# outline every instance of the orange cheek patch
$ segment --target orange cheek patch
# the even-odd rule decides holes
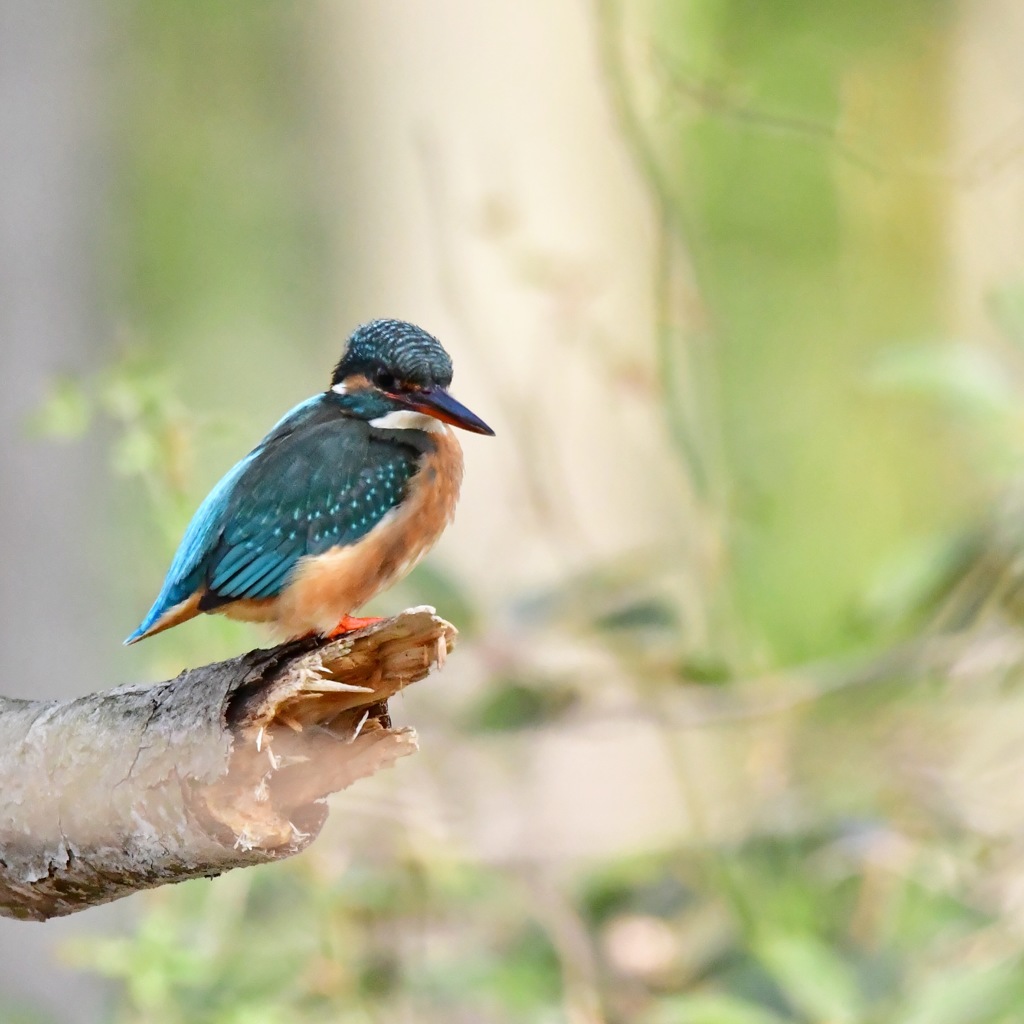
[[[345,387],[347,392],[352,393],[367,390],[372,386],[370,381],[365,375],[359,374],[354,374],[344,378],[342,382]]]

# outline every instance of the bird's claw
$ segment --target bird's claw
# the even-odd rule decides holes
[[[326,635],[326,639],[333,639],[384,621],[383,617],[371,617],[361,618],[346,615],[340,621],[337,626]]]

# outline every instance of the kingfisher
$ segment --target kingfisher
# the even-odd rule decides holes
[[[412,323],[380,318],[357,328],[349,338],[327,389],[295,407],[213,488],[191,519],[153,606],[124,644],[131,644],[210,611],[243,621],[269,623],[283,639],[338,635],[377,620],[354,618],[352,613],[409,572],[437,540],[453,516],[463,474],[463,453],[451,425],[479,434],[493,435],[492,428],[448,393],[454,370],[450,357],[437,339]]]

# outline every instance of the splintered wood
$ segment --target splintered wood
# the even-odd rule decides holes
[[[436,663],[440,667],[454,643],[456,630],[429,608],[417,608],[350,634],[291,662],[281,678],[252,697],[246,696],[243,710],[234,728],[241,734],[254,734],[280,723],[297,732],[314,725],[342,734],[354,727],[363,709],[386,701],[406,686],[423,678]]]
[[[408,685],[422,678],[452,647],[456,630],[428,608],[420,608],[356,631],[319,649],[298,656],[275,678],[253,692],[238,695],[240,704],[233,715],[234,749],[227,774],[200,794],[205,811],[235,834],[246,849],[288,847],[310,825],[310,805],[416,750],[416,737],[413,729],[392,729],[386,700]]]

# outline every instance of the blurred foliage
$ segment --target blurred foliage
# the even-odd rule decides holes
[[[1010,703],[1024,658],[1024,535],[1019,495],[1024,446],[1024,287],[1006,284],[991,296],[996,339],[957,338],[948,325],[950,176],[932,171],[946,156],[953,5],[944,1],[761,4],[758,0],[602,0],[594,5],[610,97],[658,212],[656,372],[666,434],[701,505],[700,542],[723,553],[702,567],[676,550],[648,550],[580,569],[489,609],[476,605],[472,583],[433,561],[417,570],[394,599],[434,603],[459,625],[480,686],[423,709],[433,746],[451,756],[439,788],[446,806],[472,787],[459,755],[498,749],[518,780],[535,772],[534,744],[596,719],[614,729],[654,719],[690,818],[664,850],[546,861],[541,842],[502,861],[432,838],[418,854],[353,844],[341,866],[319,856],[156,891],[131,934],[78,945],[73,960],[121,983],[116,1020],[149,1024],[408,1021],[582,1024],[1011,1024],[1024,1008],[1019,848],[992,796],[1015,790],[1014,763],[985,758],[1020,748]],[[158,576],[223,447],[237,458],[244,443],[228,401],[257,405],[261,378],[289,374],[296,348],[279,339],[316,334],[324,303],[316,188],[305,165],[316,144],[303,74],[307,28],[296,5],[226,3],[122,6],[130,49],[121,151],[115,287],[127,321],[125,356],[87,381],[58,381],[36,428],[64,440],[98,427],[110,439],[112,467],[148,498],[129,549]],[[164,643],[183,661],[229,651],[231,626],[208,620]],[[693,261],[693,311],[672,305],[684,261]],[[740,822],[715,827],[723,793],[734,796]],[[161,366],[202,366],[186,389]],[[652,779],[624,781],[638,804]],[[491,793],[498,809],[528,790]]]
[[[681,852],[582,872],[572,885],[581,923],[593,938],[607,1020],[640,1024],[821,1021],[866,1024],[961,1024],[1013,1020],[1024,1001],[1021,937],[999,928],[998,919],[972,904],[952,874],[938,884],[928,862],[936,854],[882,828],[853,828],[791,840],[753,840],[727,856],[753,911],[749,926],[740,926],[727,899],[710,884],[703,854]],[[126,999],[117,1021],[204,1022],[368,1022],[380,1020],[538,1022],[563,1020],[562,964],[528,879],[515,871],[454,863],[439,854],[428,862],[404,861],[349,867],[344,873],[319,876],[306,865],[255,869],[209,882],[193,882],[152,895],[145,920],[132,938],[83,943],[68,949],[71,959],[124,982]]]
[[[746,661],[778,664],[855,650],[887,637],[854,614],[866,573],[917,531],[957,522],[971,478],[940,442],[945,422],[921,408],[864,399],[863,378],[879,353],[897,339],[941,332],[946,184],[910,170],[921,158],[941,158],[947,131],[945,106],[937,100],[948,72],[944,48],[950,13],[944,0],[924,0],[899,6],[798,1],[783,12],[748,0],[652,3],[651,23],[637,30],[650,38],[654,56],[626,65],[617,80],[633,96],[646,94],[633,81],[654,78],[650,115],[635,131],[634,145],[652,151],[668,225],[681,233],[714,334],[715,434],[721,434],[721,466],[733,558],[726,584],[748,626]],[[609,17],[624,22],[629,7],[608,1]],[[864,500],[870,494],[900,497],[895,500]]]
[[[80,438],[89,429],[104,429],[111,424],[116,432],[110,442],[110,466],[116,476],[140,479],[153,495],[154,512],[187,500],[187,484],[191,471],[188,461],[192,445],[191,435],[197,426],[205,430],[207,425],[187,412],[169,375],[140,360],[127,360],[86,380],[66,378],[55,381],[44,403],[33,418],[32,427],[38,435],[66,442]]]
[[[468,733],[522,729],[539,726],[555,721],[577,704],[577,694],[571,685],[551,679],[538,679],[534,677],[522,680],[496,677],[491,679],[487,692],[477,701],[467,717],[465,727]]]
[[[428,865],[416,862],[353,867],[338,878],[317,876],[302,864],[284,872],[259,869],[209,883],[187,884],[157,897],[136,937],[70,947],[69,956],[125,983],[127,1005],[120,1019],[177,1022],[361,1022],[404,1016],[410,1006],[417,1006],[420,1020],[472,1020],[494,1011],[496,1020],[544,1020],[544,1008],[558,1002],[559,965],[549,940],[537,926],[524,918],[507,877],[435,861]]]
[[[141,331],[146,344],[185,360],[227,360],[216,380],[233,379],[237,388],[256,383],[260,374],[288,369],[287,353],[269,339],[302,338],[319,329],[326,289],[323,235],[316,195],[319,182],[309,155],[316,152],[317,134],[302,57],[307,24],[300,6],[278,0],[252,5],[240,0],[218,0],[201,8],[185,0],[170,0],[157,6],[132,2],[114,5],[112,30],[122,39],[122,56],[115,66],[118,101],[113,143],[116,153],[111,265],[119,269],[111,286],[132,330]],[[260,354],[258,361],[244,358],[247,349]]]

